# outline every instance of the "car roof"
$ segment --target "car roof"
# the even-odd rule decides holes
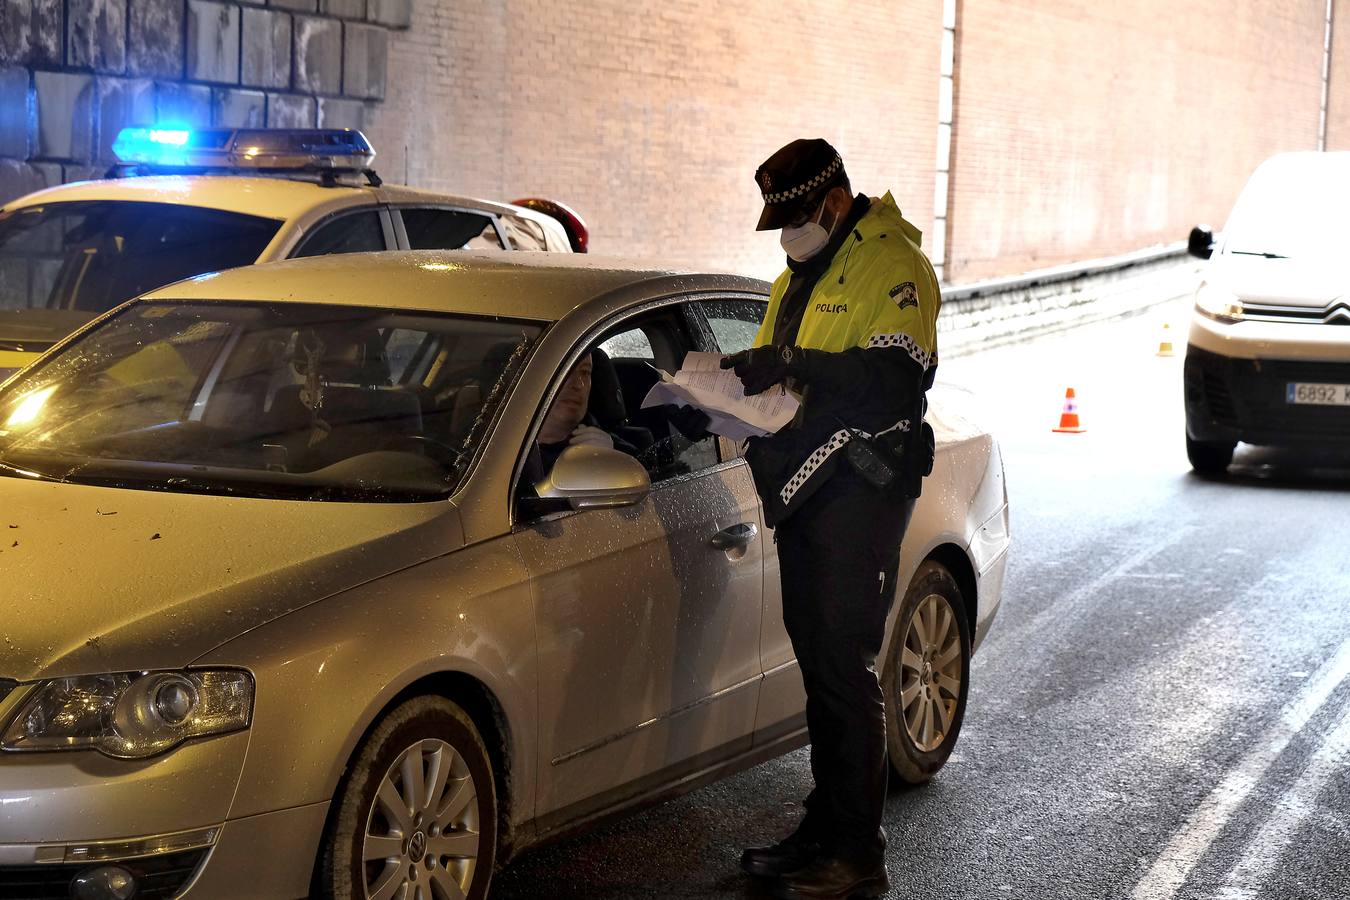
[[[655,267],[650,262],[602,256],[537,252],[473,252],[434,250],[344,254],[280,261],[197,276],[147,293],[142,300],[305,302],[556,321],[587,301],[642,283],[666,281],[672,291],[731,291],[767,294],[768,283],[748,277],[673,266]]]
[[[77,182],[46,189],[26,196],[5,208],[16,208],[48,203],[105,200],[164,203],[199,207],[282,220],[295,218],[321,204],[348,198],[352,206],[382,201],[397,204],[453,205],[502,213],[509,211],[529,216],[529,212],[506,204],[462,196],[425,192],[402,186],[385,184],[380,187],[341,185],[328,188],[314,182],[281,177],[225,175],[151,175]]]

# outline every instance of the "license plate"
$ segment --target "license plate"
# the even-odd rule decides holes
[[[1350,406],[1350,385],[1309,383],[1287,383],[1286,399],[1288,403],[1294,404]]]

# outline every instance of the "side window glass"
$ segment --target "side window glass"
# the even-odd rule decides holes
[[[599,347],[611,358],[620,357],[645,360],[654,362],[655,356],[650,340],[641,328],[634,328],[609,337]]]
[[[384,335],[385,353],[390,369],[390,378],[394,384],[402,384],[408,380],[409,368],[425,344],[427,336],[425,332],[400,328],[386,329]]]
[[[535,221],[508,213],[502,216],[501,220],[512,250],[547,251],[547,239],[542,225]]]
[[[503,250],[503,245],[489,216],[465,211],[433,208],[415,209],[401,209],[402,217],[410,248],[416,250],[449,249],[478,250]]]
[[[709,300],[698,304],[720,352],[728,355],[751,347],[767,310],[767,303],[753,300]]]
[[[323,225],[305,240],[299,251],[293,255],[297,258],[346,253],[380,251],[386,249],[384,234],[378,211],[369,211],[342,216]]]

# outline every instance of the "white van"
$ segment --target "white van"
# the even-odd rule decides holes
[[[1194,228],[1190,235],[1189,252],[1210,262],[1197,291],[1184,368],[1187,453],[1193,469],[1204,474],[1221,474],[1231,462],[1236,443],[1281,446],[1350,445],[1350,152],[1296,152],[1276,155],[1260,165],[1244,187],[1224,229],[1216,238],[1205,225]]]

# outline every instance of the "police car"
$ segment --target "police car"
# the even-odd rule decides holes
[[[1229,467],[1237,441],[1270,446],[1350,446],[1350,257],[1346,253],[1350,232],[1344,210],[1350,205],[1350,152],[1301,152],[1276,155],[1259,166],[1242,192],[1219,239],[1204,225],[1191,230],[1189,252],[1210,262],[1197,292],[1185,363],[1186,446],[1193,469],[1215,475]]]
[[[185,129],[124,128],[113,146],[119,162],[108,179],[64,185],[28,195],[0,208],[0,382],[86,321],[148,290],[201,273],[280,259],[388,249],[585,251],[586,226],[570,209],[553,201],[530,199],[511,204],[423,192],[383,183],[371,167],[375,152],[363,134],[350,130]]]

